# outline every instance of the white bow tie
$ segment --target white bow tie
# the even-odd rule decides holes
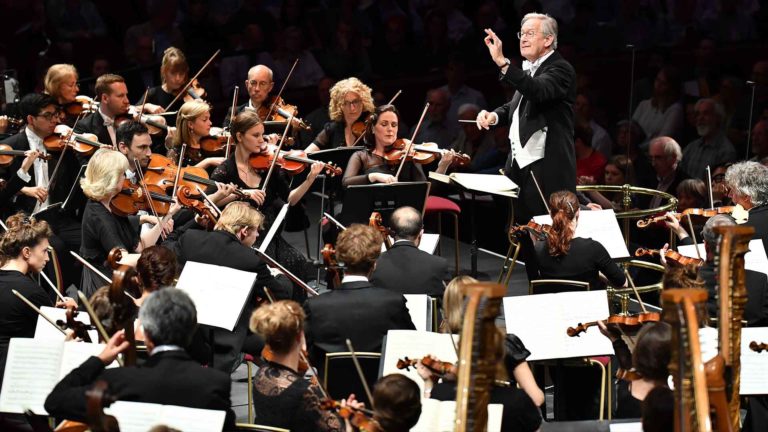
[[[532,62],[525,60],[523,61],[522,68],[525,71],[531,71],[531,76],[540,66],[540,59],[535,60],[537,61]]]
[[[113,126],[114,122],[114,120],[110,118],[106,117],[104,117],[104,126],[107,127]]]

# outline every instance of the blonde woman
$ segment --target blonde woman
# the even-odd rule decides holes
[[[186,144],[185,157],[185,161],[184,166],[193,164],[198,167],[206,169],[217,166],[225,159],[223,157],[203,158],[199,146],[200,139],[209,135],[211,130],[210,107],[204,100],[193,100],[183,104],[178,112],[175,131],[169,131],[166,145],[170,144],[168,156],[177,163],[178,156],[183,143]]]
[[[326,124],[314,140],[304,151],[313,152],[319,150],[353,145],[359,137],[353,133],[353,125],[359,123],[358,127],[363,130],[364,122],[370,114],[374,111],[375,107],[371,92],[371,88],[366,85],[356,78],[348,78],[338,82],[330,89],[329,117],[331,121]],[[361,139],[357,145],[362,145]]]
[[[76,68],[70,64],[55,64],[49,67],[43,80],[44,90],[47,94],[54,98],[60,109],[64,110],[64,114],[60,117],[61,123],[72,126],[76,118],[75,115],[66,114],[66,109],[68,105],[74,103],[79,92],[78,75]]]
[[[178,93],[188,80],[189,68],[186,57],[182,51],[175,47],[170,47],[165,50],[161,63],[160,73],[162,85],[150,88],[147,93],[146,102],[157,105],[161,108],[160,113],[172,102]],[[169,125],[176,123],[177,115],[173,114],[165,117]],[[183,102],[183,98],[179,98],[169,110],[176,110]],[[135,105],[141,105],[144,101],[143,97]],[[145,93],[141,90],[140,94]]]
[[[111,273],[107,270],[107,255],[112,248],[119,247],[123,252],[123,264],[135,265],[143,249],[155,244],[160,236],[162,227],[159,223],[140,235],[139,219],[115,215],[110,209],[110,201],[121,191],[129,165],[124,155],[117,151],[108,149],[100,149],[91,158],[85,171],[85,176],[80,181],[83,192],[89,199],[85,207],[82,220],[82,243],[80,249],[80,255],[105,274]],[[105,281],[88,268],[84,268],[82,278],[81,289],[90,297]],[[173,221],[168,217],[164,227],[167,231],[173,230]],[[169,211],[170,217],[179,210],[179,206],[174,204]]]

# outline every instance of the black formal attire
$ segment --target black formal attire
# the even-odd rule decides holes
[[[383,338],[389,330],[406,329],[415,329],[407,308],[405,299],[401,294],[385,289],[376,287],[367,281],[343,282],[337,289],[309,299],[303,304],[306,315],[305,326],[305,334],[312,362],[315,366],[323,364],[325,353],[349,351],[345,340],[349,338],[357,351],[368,352],[380,352]]]
[[[112,142],[112,139],[102,117],[101,113],[98,110],[82,117],[75,127],[73,132],[80,133],[91,133],[97,136],[99,143],[110,145],[117,144]]]
[[[152,87],[148,90],[146,99],[142,96],[136,103],[137,107],[146,102],[158,105],[164,108],[168,107],[167,111],[176,111],[184,104],[183,97],[179,97],[173,105],[169,107],[168,106],[176,97],[175,95],[167,92],[162,88],[162,84],[157,86]],[[173,126],[176,125],[177,114],[164,115],[167,125]]]
[[[531,432],[539,430],[542,422],[541,414],[539,409],[533,402],[529,396],[523,390],[513,387],[491,387],[489,404],[502,404],[503,408],[501,428],[502,431],[510,431]],[[430,397],[441,401],[456,400],[456,382],[452,381],[444,381],[435,385],[432,390]]]
[[[614,418],[622,419],[627,418],[638,418],[642,417],[642,411],[641,409],[642,401],[634,397],[631,393],[631,383],[626,381],[621,380],[617,383],[616,410],[614,414]],[[619,367],[625,370],[629,370],[633,368],[632,354],[627,344],[621,337],[612,342],[617,361]]]
[[[36,306],[53,306],[54,304],[49,295],[43,288],[28,276],[14,270],[0,270],[0,386],[2,385],[4,370],[11,338],[30,338],[34,336],[38,315],[34,310],[13,294],[11,290],[14,289],[24,296]]]
[[[376,263],[376,267],[370,282],[375,286],[403,294],[426,294],[434,297],[441,298],[444,292],[444,281],[449,280],[451,277],[447,260],[442,257],[435,256],[421,250],[412,242],[407,240],[401,240],[395,242],[389,250],[380,255]]]
[[[90,200],[86,203],[82,224],[82,242],[79,255],[106,275],[111,275],[111,270],[107,262],[108,253],[116,247],[126,250],[130,253],[134,253],[140,241],[140,229],[137,218],[130,218],[117,215],[112,213],[98,201]],[[100,287],[107,284],[101,277],[88,268],[84,266],[80,288],[89,297]]]
[[[763,244],[768,252],[768,205],[761,205],[763,206],[754,207],[749,210],[749,219],[744,225],[755,227],[755,233],[752,239],[758,239],[762,240]]]
[[[230,376],[214,369],[201,367],[182,350],[161,352],[151,355],[145,363],[137,367],[123,367],[107,369],[98,357],[91,357],[61,380],[47,397],[45,407],[50,415],[80,421],[86,420],[86,392],[96,380],[103,380],[107,382],[109,391],[117,400],[181,406],[192,408],[226,411],[225,430],[231,430],[234,426],[235,416],[231,408],[230,395],[231,385]]]
[[[322,127],[312,142],[314,144],[322,150],[347,146],[345,132],[346,124],[343,119],[338,121],[334,120],[326,122]],[[365,122],[370,115],[368,112],[363,112],[357,121],[361,122]],[[364,145],[362,137],[356,145],[360,146]]]
[[[361,150],[354,153],[351,157],[343,176],[343,187],[354,185],[364,185],[371,184],[368,178],[368,174],[375,173],[381,173],[395,176],[399,168],[399,164],[388,165],[384,158],[375,154],[368,150]],[[404,166],[398,181],[403,182],[411,182],[426,181],[426,177],[420,165],[416,164],[411,161],[407,161]]]
[[[535,246],[535,255],[540,279],[563,279],[589,282],[591,289],[605,288],[599,277],[599,272],[603,273],[614,286],[622,286],[626,281],[624,274],[611,258],[603,245],[591,239],[575,237],[570,241],[570,247],[566,255],[554,257],[549,254],[547,241],[537,242]]]
[[[750,270],[746,270],[746,279],[747,301],[744,307],[744,319],[749,327],[762,327],[768,325],[768,278],[766,274]],[[715,266],[713,262],[705,262],[703,266],[699,268],[699,274],[704,282],[709,294],[707,303],[710,316],[717,317],[719,308],[717,288],[718,284]]]
[[[498,124],[504,126],[513,124],[514,111],[518,108],[520,145],[524,148],[530,144],[529,139],[538,131],[545,131],[545,157],[521,169],[514,159],[514,151],[510,151],[505,168],[505,173],[520,187],[519,196],[515,205],[516,220],[524,224],[533,216],[547,213],[546,209],[535,186],[530,173],[534,173],[545,197],[549,197],[553,192],[564,190],[575,192],[576,186],[576,164],[573,140],[574,121],[572,108],[576,95],[575,69],[555,50],[538,68],[532,78],[528,72],[511,65],[499,80],[516,89],[512,100],[493,111],[498,115]]]
[[[253,396],[255,415],[255,420],[257,424],[283,428],[296,432],[307,431],[344,431],[344,422],[331,410],[320,410],[320,401],[324,398],[317,385],[312,385],[304,376],[289,368],[273,362],[268,362],[259,369],[253,381]]]
[[[264,262],[260,260],[254,251],[241,243],[236,236],[228,232],[219,230],[209,232],[197,229],[189,229],[176,242],[167,245],[175,251],[181,267],[189,261],[228,267],[258,274],[249,299],[243,309],[233,331],[205,326],[212,338],[211,344],[213,349],[213,367],[229,374],[239,363],[239,358],[249,333],[248,326],[251,312],[257,305],[257,297],[266,298],[262,287],[268,287],[275,297],[279,299],[291,298],[291,285],[289,281],[274,278]],[[261,352],[249,352],[257,357]]]
[[[644,183],[640,183],[641,187],[657,190],[668,193],[674,196],[677,194],[677,188],[681,182],[690,178],[687,174],[678,168],[674,171],[672,180],[669,185],[663,191],[659,187],[660,178],[656,177],[646,179]],[[638,199],[638,203],[639,207],[644,209],[649,208],[653,197],[649,195],[641,194]]]

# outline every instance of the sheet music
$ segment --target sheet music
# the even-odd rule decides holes
[[[409,431],[414,432],[452,432],[455,428],[456,402],[451,400],[447,401],[439,401],[435,399],[422,399],[422,411],[418,423]],[[503,404],[488,404],[487,408],[488,412],[487,432],[500,432],[503,410]]]
[[[643,432],[642,423],[640,422],[632,422],[630,423],[610,423],[609,428],[610,432]]]
[[[280,211],[273,222],[268,232],[257,249],[264,252],[271,242],[281,226],[284,219],[288,210],[289,206],[286,202],[282,207]]]
[[[406,294],[403,296],[407,299],[406,307],[407,307],[412,320],[417,330],[426,332],[431,330],[431,317],[429,313],[429,308],[430,300],[428,295],[424,294]]]
[[[746,269],[766,274],[768,274],[768,257],[762,240],[758,239],[754,239],[749,242],[749,250],[744,257]],[[678,247],[678,252],[682,255],[689,257],[698,258],[696,253],[695,246],[699,249],[702,259],[706,259],[706,252],[704,244],[702,243],[695,245],[684,245]]]
[[[582,238],[590,238],[603,245],[609,254],[613,259],[626,258],[630,256],[613,209],[605,209],[594,211],[580,211],[579,221],[574,236]],[[536,223],[551,225],[552,221],[551,215],[540,215],[533,218]]]
[[[457,183],[466,189],[484,193],[494,194],[499,195],[516,198],[517,196],[519,187],[505,175],[497,174],[453,173],[447,176],[439,174],[434,172],[430,172],[428,177],[446,183],[452,181]]]
[[[568,337],[567,329],[582,323],[605,319],[609,316],[609,311],[606,291],[574,292],[508,297],[503,298],[504,311],[507,333],[512,333],[519,337],[531,354],[527,361],[614,354],[611,342],[600,333],[597,327],[591,327],[578,337]]]
[[[256,274],[221,266],[188,261],[185,266],[178,280],[176,287],[185,291],[191,298],[196,306],[198,323],[226,329],[232,331],[236,324],[250,293],[257,276]]]
[[[118,401],[113,403],[110,407],[105,409],[105,413],[115,416],[118,421],[121,432],[145,432],[158,425],[163,425],[187,432],[202,432],[217,431],[223,428],[226,415],[225,411],[190,408],[178,406],[134,402]]]
[[[387,335],[385,344],[382,349],[382,377],[394,373],[399,373],[407,376],[417,383],[423,394],[424,382],[413,367],[410,371],[396,369],[397,361],[406,357],[410,359],[420,359],[429,354],[445,362],[456,362],[458,357],[457,352],[450,338],[455,338],[458,347],[459,335],[454,335],[414,330],[390,330]]]
[[[38,314],[34,339],[64,341],[66,336],[55,328],[47,320]],[[55,322],[59,320],[66,322],[66,309],[44,306],[40,307],[41,312]],[[90,317],[86,312],[82,311],[77,314],[74,320],[89,325],[91,324]],[[98,341],[98,334],[97,330],[89,330],[88,333],[93,341]]]
[[[418,249],[433,255],[435,251],[441,235],[431,233],[423,233]],[[386,246],[382,242],[381,253],[386,252]],[[394,238],[390,237],[390,241],[394,244]]]
[[[13,413],[23,413],[26,408],[39,415],[47,415],[43,405],[48,395],[60,378],[60,362],[64,346],[64,342],[54,343],[25,338],[12,338],[10,342],[2,387],[0,391],[0,412]]]
[[[752,351],[749,347],[750,342],[754,341],[758,343],[768,343],[768,327],[754,327],[750,328],[742,327],[741,344],[741,363],[740,380],[741,378],[740,391],[740,395],[768,395],[768,351],[763,351],[759,353]]]

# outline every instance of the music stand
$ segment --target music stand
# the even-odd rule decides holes
[[[354,147],[339,147],[330,149],[322,150],[307,154],[307,158],[317,161],[328,163],[332,163],[343,170],[346,170],[348,164],[350,159],[355,152],[366,149],[360,146],[356,146]],[[343,176],[327,177],[326,190],[330,192],[331,197],[336,192],[341,190],[342,180]],[[333,206],[333,202],[331,202],[331,209]]]
[[[402,182],[404,183],[358,185],[354,185],[347,188],[345,192],[343,208],[339,219],[346,227],[353,223],[361,223],[367,225],[372,212],[380,212],[383,220],[387,220],[395,209],[405,206],[413,207],[423,215],[425,204],[430,188],[430,182]]]

